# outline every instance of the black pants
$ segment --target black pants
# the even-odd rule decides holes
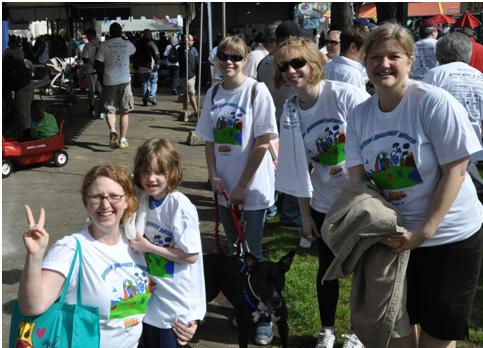
[[[333,254],[325,242],[321,238],[317,238],[316,242],[318,253],[319,263],[316,286],[320,317],[322,326],[325,327],[327,326],[332,327],[335,323],[335,317],[337,304],[339,296],[339,283],[338,279],[326,281],[322,284],[321,282],[327,270],[334,259],[334,255]],[[325,218],[325,214],[318,212],[311,208],[311,215],[316,225],[319,232]]]

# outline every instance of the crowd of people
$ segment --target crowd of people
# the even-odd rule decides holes
[[[335,344],[335,321],[339,292],[338,280],[321,282],[335,255],[319,233],[333,203],[345,188],[371,180],[399,215],[406,232],[386,237],[380,242],[397,253],[412,250],[406,272],[408,329],[392,333],[390,347],[455,347],[457,340],[465,340],[481,265],[483,208],[477,194],[477,185],[482,183],[477,167],[483,156],[482,137],[483,82],[481,48],[468,29],[444,34],[439,25],[430,19],[422,22],[417,36],[397,23],[383,23],[377,27],[358,19],[348,30],[329,30],[321,48],[292,20],[269,24],[265,33],[255,36],[250,46],[238,35],[224,37],[209,54],[214,76],[201,108],[197,105],[195,79],[199,56],[190,34],[180,39],[173,35],[163,48],[155,43],[148,29],[134,43],[122,37],[122,27],[116,22],[109,27],[109,40],[99,42],[93,29],[87,30],[83,49],[78,52],[86,73],[90,113],[99,118],[105,111],[111,148],[127,148],[128,115],[134,107],[131,85],[131,63],[141,84],[143,105],[155,105],[160,67],[164,59],[169,70],[170,92],[178,95],[180,84],[195,113],[201,113],[195,131],[204,141],[210,186],[217,195],[221,221],[229,243],[229,254],[237,255],[237,232],[229,210],[231,204],[244,209],[246,243],[251,253],[261,261],[265,257],[262,246],[265,222],[279,207],[282,221],[299,228],[301,247],[317,246],[318,270],[315,282],[321,327],[315,348],[332,348]],[[19,297],[23,312],[31,315],[43,313],[56,299],[66,279],[68,265],[64,261],[73,257],[77,238],[84,251],[86,265],[83,269],[91,287],[83,286],[85,304],[101,308],[101,346],[136,347],[142,333],[145,347],[176,347],[189,341],[206,312],[201,242],[196,209],[177,188],[183,176],[179,156],[173,146],[163,139],[151,139],[137,149],[132,178],[119,166],[96,166],[86,174],[80,192],[90,220],[88,228],[55,243],[44,259],[49,236],[43,227],[44,213],[36,224],[27,206],[30,227],[24,234],[27,257],[21,280]],[[122,281],[143,282],[142,292],[152,299],[128,317],[113,319],[112,289],[122,288]],[[127,219],[144,210],[148,212],[135,238],[129,241],[124,232]],[[262,346],[273,340],[271,321],[261,320],[256,325],[255,341]],[[344,348],[364,347],[354,331],[345,335]],[[275,139],[279,139],[278,157],[271,152]],[[118,267],[108,274],[103,273],[115,263],[131,267]],[[14,63],[23,66],[23,57],[12,57]],[[69,287],[69,294],[76,294],[75,280]],[[95,92],[101,96],[99,108],[96,104]],[[35,112],[47,117],[35,104]],[[119,114],[119,133],[115,125]]]

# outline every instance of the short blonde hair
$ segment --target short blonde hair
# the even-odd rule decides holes
[[[217,48],[217,52],[223,52],[231,51],[236,53],[243,57],[243,59],[246,59],[248,55],[248,48],[245,42],[241,37],[237,36],[227,36],[218,44]]]
[[[400,45],[404,52],[408,57],[414,57],[414,47],[413,49],[414,40],[412,35],[410,31],[401,25],[397,23],[391,22],[386,22],[370,32],[361,48],[362,52],[364,65],[367,65],[367,57],[372,49],[380,43],[384,41],[391,40],[395,40]]]
[[[130,217],[138,210],[138,200],[131,176],[121,167],[116,165],[99,165],[90,169],[84,177],[81,188],[81,195],[84,206],[87,207],[88,201],[89,189],[95,180],[100,177],[106,177],[112,180],[118,184],[123,188],[127,203],[127,207],[121,220],[121,223],[125,217]]]
[[[274,76],[274,84],[277,89],[286,83],[282,76],[280,69],[281,65],[285,62],[295,58],[303,58],[309,66],[312,71],[308,80],[309,84],[316,84],[323,79],[324,65],[322,56],[314,42],[306,38],[300,37],[291,37],[283,42],[275,53],[273,62]]]
[[[179,154],[169,141],[161,138],[154,138],[147,141],[137,149],[137,151],[134,162],[134,172],[133,177],[135,185],[140,189],[144,189],[140,180],[140,173],[144,170],[151,170],[157,173],[161,173],[166,176],[167,182],[167,191],[171,192],[175,191],[182,180],[183,174]]]

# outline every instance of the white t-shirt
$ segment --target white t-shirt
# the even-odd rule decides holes
[[[211,99],[213,87],[208,90],[205,99],[201,117],[196,128],[196,133],[206,141],[214,143],[216,166],[216,172],[221,179],[228,196],[232,193],[239,181],[248,161],[256,138],[266,134],[271,134],[272,138],[276,138],[278,134],[275,116],[275,107],[267,87],[262,83],[257,84],[252,106],[251,96],[254,79],[248,78],[241,86],[231,90],[227,90],[220,84],[212,106]],[[267,208],[274,203],[274,169],[270,153],[267,151],[261,163],[250,181],[246,190],[244,205],[245,210],[258,210]],[[219,204],[227,207],[227,203],[222,195],[220,195]]]
[[[257,47],[249,53],[247,58],[247,62],[243,67],[243,72],[245,75],[255,79],[257,79],[257,68],[259,64],[263,59],[264,57],[268,55],[269,52],[267,51],[263,45],[260,45]]]
[[[468,113],[471,124],[481,144],[482,135],[481,134],[481,123],[483,120],[483,74],[478,70],[462,62],[453,62],[436,67],[425,73],[423,81],[437,86],[446,90],[460,102],[464,106]],[[481,152],[471,156],[471,160],[479,161],[483,160],[483,153]]]
[[[348,83],[353,85],[366,91],[367,74],[365,73],[365,69],[363,65],[356,61],[342,56],[337,56],[332,59],[332,61],[326,64],[324,68],[324,75],[327,80],[339,81]]]
[[[258,81],[265,83],[273,99],[275,105],[276,111],[276,119],[279,120],[282,114],[283,110],[283,106],[287,98],[295,93],[295,91],[292,87],[288,86],[281,86],[279,89],[275,88],[273,79],[274,75],[273,70],[273,55],[267,55],[260,63],[258,67]]]
[[[209,61],[212,65],[212,80],[216,82],[217,81],[223,80],[223,76],[217,64],[217,46],[214,46],[210,52],[209,57]]]
[[[202,249],[198,217],[196,208],[185,195],[179,192],[168,193],[161,205],[153,209],[148,209],[144,233],[148,240],[155,245],[180,249],[186,253],[199,253],[196,263],[178,263],[152,253],[146,254],[150,274],[155,284],[144,321],[153,326],[164,329],[171,328],[174,321],[178,320],[186,324],[193,320],[202,320],[206,313],[206,303],[204,279]],[[141,204],[147,204],[147,198],[141,200]]]
[[[369,94],[365,91],[348,84],[336,81],[320,81],[320,89],[319,96],[315,105],[306,111],[301,109],[298,102],[294,105],[300,121],[300,128],[308,161],[314,165],[310,175],[314,191],[310,203],[312,208],[319,212],[327,213],[337,196],[349,183],[347,170],[345,166],[345,146],[347,117],[354,107],[369,98]],[[294,109],[288,105],[286,110]]]
[[[412,68],[412,78],[418,80],[422,80],[426,71],[435,67],[439,64],[436,58],[436,46],[437,40],[433,38],[427,38],[416,41],[413,46],[414,50],[415,59]]]
[[[111,86],[131,82],[131,77],[129,68],[130,62],[129,57],[136,52],[135,46],[128,40],[118,37],[102,42],[96,55],[95,59],[104,62],[104,67],[103,84]]]
[[[151,294],[148,284],[149,279],[144,255],[131,249],[123,233],[119,242],[115,245],[108,245],[95,241],[86,228],[76,234],[64,237],[53,245],[43,262],[42,268],[58,271],[67,277],[76,246],[75,237],[79,240],[82,250],[83,257],[82,272],[82,300],[84,305],[98,307],[100,316],[101,348],[136,348],[142,332],[142,320],[146,311],[146,305]],[[78,279],[78,263],[76,263],[66,297],[66,303],[76,303]]]
[[[87,69],[87,73],[90,74],[97,72],[94,68],[94,63],[96,55],[97,52],[100,46],[100,41],[96,38],[91,41],[90,41],[85,45],[83,51],[82,49],[81,57],[84,58],[88,59],[88,61],[85,65]]]
[[[366,173],[382,190],[384,195],[396,208],[402,216],[403,226],[409,229],[419,228],[423,222],[441,176],[439,166],[449,163],[481,150],[480,145],[471,126],[466,112],[462,105],[448,93],[441,89],[422,82],[411,81],[402,99],[393,111],[385,113],[379,109],[377,95],[356,107],[350,116],[347,129],[346,164],[348,168],[363,164]],[[483,209],[477,197],[475,188],[467,172],[464,182],[452,206],[432,238],[421,245],[424,246],[440,245],[460,241],[469,237],[480,228],[483,220]]]

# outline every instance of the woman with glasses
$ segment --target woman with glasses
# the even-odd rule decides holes
[[[229,242],[229,252],[234,255],[237,250],[235,246],[238,236],[229,209],[229,204],[234,204],[242,209],[246,224],[244,237],[252,254],[262,261],[262,244],[265,210],[274,203],[274,170],[271,157],[268,150],[270,140],[278,136],[274,104],[267,87],[263,83],[259,83],[243,74],[242,69],[247,61],[248,49],[243,39],[233,36],[224,38],[218,45],[217,54],[217,65],[223,76],[223,81],[211,87],[205,98],[202,114],[196,129],[197,134],[206,141],[205,149],[209,178],[212,189],[217,194],[220,208],[220,218]],[[257,344],[268,344],[273,339],[270,318],[258,325],[256,338]],[[224,198],[223,192],[227,195],[228,201]]]
[[[316,286],[322,330],[318,336],[316,348],[333,347],[335,342],[334,325],[339,292],[339,284],[337,280],[320,282],[334,257],[331,251],[322,239],[319,232],[326,214],[342,189],[349,184],[348,173],[345,167],[345,135],[348,114],[354,107],[370,97],[365,91],[343,82],[323,80],[323,60],[315,44],[306,38],[290,38],[279,47],[274,57],[274,82],[276,87],[287,84],[296,90],[296,94],[286,100],[281,120],[280,147],[276,189],[297,197],[302,217],[303,231],[307,237],[316,241],[319,259],[319,265]],[[353,347],[363,347],[354,334],[347,334],[346,339],[347,344],[351,343]]]
[[[45,213],[41,208],[39,220],[36,222],[29,206],[25,206],[29,226],[23,236],[27,254],[19,288],[19,304],[24,315],[39,315],[46,311],[57,299],[64,285],[76,247],[76,239],[80,243],[83,255],[82,276],[84,280],[81,290],[84,305],[98,308],[100,316],[100,348],[136,348],[142,332],[142,321],[151,292],[145,259],[142,254],[130,249],[121,224],[137,210],[138,202],[131,178],[121,167],[106,165],[93,167],[85,176],[81,188],[82,199],[90,221],[89,225],[78,233],[64,237],[55,243],[43,259],[50,238],[44,227]],[[196,329],[196,324],[189,327],[176,323],[174,327],[181,344],[186,344]],[[77,279],[78,265],[72,275],[67,294],[66,303],[75,303],[77,296]],[[130,309],[125,311],[128,304]]]
[[[355,108],[349,120],[347,142],[347,165],[351,182],[357,183],[372,179],[402,217],[402,224],[409,232],[385,239],[384,243],[398,253],[407,250],[411,250],[407,271],[407,308],[410,322],[413,326],[411,334],[399,339],[395,347],[456,347],[456,340],[462,340],[468,337],[468,325],[479,274],[481,260],[483,208],[478,200],[475,188],[467,171],[469,156],[481,150],[481,145],[471,125],[465,108],[451,95],[442,89],[409,78],[414,59],[413,37],[407,29],[398,24],[387,23],[372,31],[362,47],[365,64],[369,78],[375,87],[376,94]],[[422,328],[418,338],[416,331],[416,323]]]

